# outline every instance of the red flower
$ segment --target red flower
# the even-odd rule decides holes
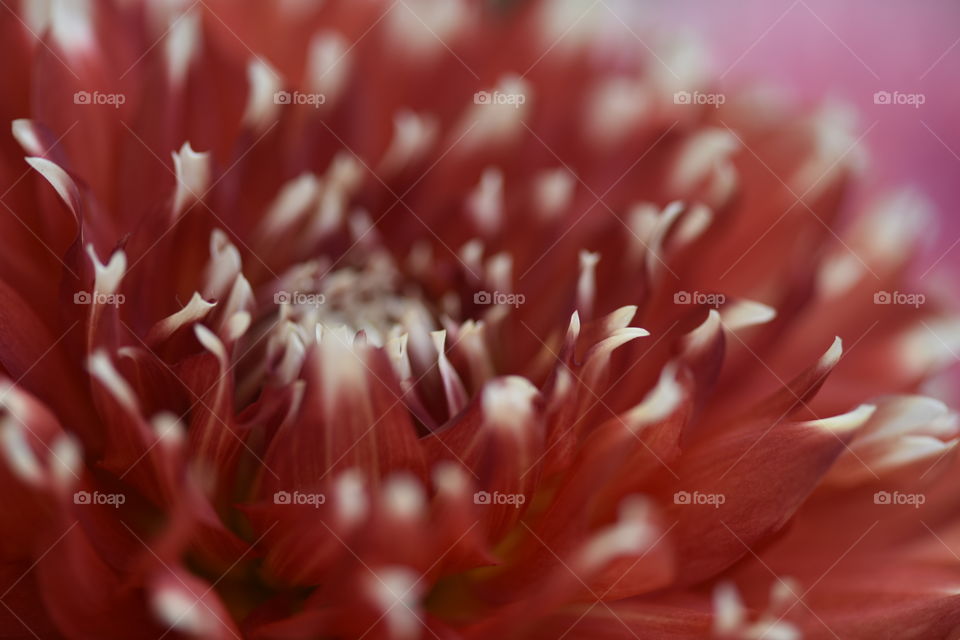
[[[950,361],[959,335],[955,318],[932,293],[912,289],[904,275],[918,240],[915,199],[894,197],[846,222],[837,217],[853,171],[853,139],[830,112],[806,114],[751,93],[720,94],[698,78],[685,45],[657,57],[631,35],[614,39],[596,13],[567,2],[484,3],[446,0],[186,3],[58,0],[20,3],[1,22],[4,60],[2,114],[13,122],[13,137],[0,147],[4,251],[0,256],[2,552],[1,616],[4,638],[704,638],[940,638],[957,626],[956,417],[939,401],[916,394]]]

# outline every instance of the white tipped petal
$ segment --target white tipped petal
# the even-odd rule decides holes
[[[153,610],[158,617],[167,627],[193,636],[204,637],[214,626],[211,622],[207,606],[198,598],[184,587],[172,585],[163,587],[153,593],[152,601]]]
[[[478,185],[468,197],[467,202],[467,210],[483,235],[491,235],[500,229],[504,213],[503,173],[497,168],[488,168],[484,172]]]
[[[730,132],[724,129],[706,129],[692,136],[687,142],[674,168],[671,185],[674,190],[679,193],[684,193],[692,189],[712,171],[723,160],[729,157],[740,146],[737,138]]]
[[[837,335],[831,345],[818,362],[817,369],[826,370],[834,368],[838,364],[843,352],[843,346],[842,339]]]
[[[64,203],[68,206],[75,217],[79,218],[80,194],[76,184],[66,171],[56,164],[44,158],[38,157],[26,157],[27,163],[42,175],[54,188]]]
[[[689,209],[686,216],[683,217],[676,230],[675,241],[679,246],[684,246],[694,241],[702,235],[709,227],[714,219],[713,211],[705,205],[701,204],[696,204]]]
[[[210,251],[211,257],[207,265],[205,280],[204,294],[209,297],[221,297],[235,281],[239,274],[242,266],[242,260],[238,249],[230,241],[226,233],[219,229],[214,229],[211,234],[210,245]]]
[[[420,577],[412,570],[406,567],[388,567],[374,572],[368,582],[368,596],[382,610],[384,619],[389,629],[390,637],[399,640],[411,640],[419,637],[422,626],[419,610],[419,600],[422,593]]]
[[[865,424],[875,412],[877,407],[871,404],[864,404],[847,413],[835,416],[806,422],[804,424],[811,427],[818,428],[836,433],[842,433],[854,431]]]
[[[199,293],[195,292],[188,303],[180,310],[155,324],[148,334],[148,342],[160,341],[165,340],[180,328],[199,321],[206,317],[207,313],[216,306],[216,303],[206,302]]]
[[[72,435],[67,434],[57,437],[50,447],[50,455],[48,462],[52,476],[57,483],[62,486],[68,486],[78,478],[83,468],[83,457],[82,448],[78,440]]]
[[[468,20],[468,5],[462,0],[407,0],[393,6],[388,15],[388,26],[393,37],[403,52],[422,57],[440,54],[447,50],[446,42],[455,41],[458,36],[458,31],[466,25]]]
[[[182,87],[190,67],[199,50],[201,33],[198,14],[193,11],[178,16],[170,27],[164,42],[164,49],[171,86]]]
[[[443,383],[449,412],[451,416],[460,412],[467,405],[468,397],[461,380],[455,369],[450,363],[445,352],[446,330],[431,332],[431,338],[435,349],[438,355],[438,365]]]
[[[243,336],[252,324],[252,315],[247,311],[240,311],[231,315],[224,326],[224,332],[228,340],[232,342],[237,340]]]
[[[532,92],[530,85],[517,75],[507,75],[502,78],[497,86],[489,90],[483,90],[474,95],[474,101],[465,112],[459,125],[451,134],[451,144],[460,139],[457,149],[460,153],[473,152],[480,148],[495,147],[515,139],[524,129],[524,119],[530,107]]]
[[[425,514],[426,498],[423,487],[417,478],[408,474],[398,474],[387,479],[383,490],[385,504],[392,514],[401,519],[408,520],[418,518]]]
[[[92,244],[88,244],[86,249],[95,271],[95,290],[99,293],[110,295],[116,293],[125,274],[127,264],[125,252],[121,250],[114,251],[106,265],[101,263]]]
[[[88,360],[88,369],[92,376],[98,380],[115,398],[120,404],[133,413],[139,413],[138,405],[134,391],[123,377],[118,372],[107,354],[103,350],[98,350],[91,355]]]
[[[151,424],[158,441],[163,444],[174,445],[179,445],[185,442],[187,437],[186,431],[183,425],[175,415],[171,413],[164,412],[156,415],[151,419]]]
[[[747,300],[738,300],[723,306],[720,310],[720,314],[724,327],[731,331],[737,331],[744,328],[767,323],[773,320],[777,314],[775,309],[758,302]]]
[[[442,461],[436,465],[432,472],[431,476],[434,484],[439,492],[455,496],[462,495],[468,492],[470,485],[469,477],[460,464],[448,461]]]
[[[567,209],[572,202],[576,187],[576,177],[564,168],[560,168],[542,172],[535,179],[533,185],[533,198],[540,214],[546,218],[554,218]]]
[[[721,636],[733,634],[746,622],[747,613],[734,584],[727,582],[722,582],[715,587],[713,593],[714,621],[714,632]]]
[[[685,336],[685,343],[688,349],[694,351],[698,351],[708,346],[722,329],[721,317],[719,312],[715,309],[710,309],[706,320],[700,325]]]
[[[684,391],[677,379],[677,366],[671,363],[664,367],[656,386],[647,395],[642,402],[624,414],[621,418],[631,430],[635,432],[650,424],[660,422],[677,410],[684,399]]]
[[[350,45],[343,36],[335,32],[326,32],[315,37],[311,43],[308,54],[307,77],[307,86],[323,95],[326,103],[333,103],[339,97],[348,79],[351,66]]]
[[[960,317],[950,316],[943,316],[935,318],[930,318],[911,329],[898,339],[897,355],[901,364],[910,374],[917,375],[927,374],[956,362],[958,353],[960,353]]]
[[[188,205],[204,196],[210,181],[210,157],[209,152],[197,152],[193,150],[189,142],[185,142],[178,151],[172,154],[177,182],[173,211],[174,216],[178,216]]]
[[[318,355],[322,379],[328,381],[323,387],[324,406],[336,406],[338,396],[342,393],[354,394],[359,390],[364,389],[366,382],[367,368],[363,346],[353,346],[352,337],[344,326],[338,329],[322,331]]]
[[[43,470],[27,438],[23,427],[10,417],[5,417],[0,424],[0,448],[11,471],[22,480],[27,483],[36,485],[41,483],[43,479]]]
[[[276,121],[278,112],[280,106],[274,98],[276,92],[282,88],[282,81],[277,71],[271,66],[259,58],[255,58],[248,64],[247,71],[249,90],[246,107],[243,117],[243,123],[254,130],[260,132],[264,131]]]
[[[532,420],[535,411],[534,404],[535,400],[540,394],[531,382],[521,376],[509,376],[488,383],[483,389],[481,402],[485,422],[490,425],[512,431],[521,429]]]
[[[626,305],[617,309],[607,316],[604,327],[607,331],[611,332],[619,329],[628,328],[630,323],[636,315],[638,308],[636,305]]]
[[[652,520],[649,503],[638,495],[625,498],[620,508],[620,515],[617,522],[592,537],[581,552],[580,562],[588,570],[597,570],[616,558],[631,555],[638,555],[655,542],[658,536],[657,528]]]
[[[496,289],[501,292],[506,292],[511,291],[512,287],[513,259],[511,255],[504,253],[499,253],[490,257],[486,264],[485,274],[488,282]]]
[[[226,363],[227,359],[227,354],[224,346],[220,339],[211,331],[206,327],[200,324],[194,325],[194,333],[198,340],[205,349],[216,356],[222,363]]]
[[[586,134],[591,141],[601,147],[608,147],[619,143],[644,120],[653,106],[653,100],[648,90],[643,83],[630,79],[616,78],[605,82],[595,88],[591,97],[587,114]]]
[[[45,153],[45,148],[39,137],[34,124],[30,119],[17,119],[12,122],[12,132],[14,137],[24,150],[28,156],[41,156]]]
[[[762,620],[751,626],[747,629],[745,637],[762,639],[767,640],[802,640],[803,634],[792,624],[784,621],[770,620]]]
[[[439,124],[436,117],[421,115],[408,110],[403,110],[394,115],[394,134],[390,144],[381,161],[381,171],[388,173],[397,171],[422,157],[435,142],[439,129]]]
[[[279,234],[304,216],[317,201],[320,190],[320,182],[314,174],[306,173],[287,182],[283,186],[265,214],[263,226],[265,231],[269,234]]]
[[[553,2],[543,3],[537,17],[537,25],[541,43],[546,48],[558,48],[562,51],[573,51],[593,41],[601,25],[602,8],[596,3],[585,3],[581,0],[557,0]]]
[[[366,493],[362,475],[357,470],[348,470],[338,476],[334,485],[334,494],[338,515],[344,524],[349,527],[359,523],[367,516],[369,509],[369,501]]]
[[[587,317],[591,317],[593,313],[593,308],[596,292],[596,266],[600,260],[600,254],[586,251],[581,251],[579,255],[580,272],[577,287],[577,308],[583,312]]]
[[[96,39],[92,22],[92,6],[89,0],[50,0],[50,19],[51,35],[53,39],[64,51],[68,57],[89,55],[97,49]],[[22,4],[41,4],[28,2]]]

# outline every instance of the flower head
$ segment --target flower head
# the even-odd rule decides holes
[[[699,74],[690,43],[665,41],[659,56],[597,12],[570,2],[473,2],[444,0],[197,2],[23,2],[3,23],[4,110],[14,136],[0,147],[6,250],[0,258],[0,404],[4,626],[14,636],[85,638],[653,638],[942,637],[960,622],[956,613],[955,416],[942,402],[919,394],[947,364],[960,335],[947,303],[906,284],[923,201],[905,194],[842,218],[844,195],[859,166],[854,137],[834,110],[807,113],[754,92],[719,93]]]

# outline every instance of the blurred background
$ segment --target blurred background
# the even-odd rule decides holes
[[[760,81],[781,86],[789,95],[812,104],[826,100],[849,104],[856,116],[855,133],[869,152],[869,169],[859,187],[858,199],[883,187],[914,186],[932,200],[940,216],[942,231],[919,267],[921,274],[935,264],[952,269],[960,267],[960,46],[960,2],[954,0],[682,0],[621,0],[617,8],[626,21],[656,28],[686,30],[701,37],[708,52],[707,63],[723,89]],[[874,94],[879,91],[922,95],[923,104],[874,104]]]

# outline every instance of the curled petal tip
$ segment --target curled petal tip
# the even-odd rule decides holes
[[[482,408],[485,420],[492,425],[512,431],[523,428],[532,418],[535,412],[534,401],[539,396],[539,392],[533,384],[525,378],[518,376],[509,376],[492,381],[486,385],[482,393]]]
[[[864,425],[873,415],[877,409],[876,405],[870,404],[864,404],[849,412],[831,417],[805,422],[806,425],[837,433],[845,433],[854,431]]]

